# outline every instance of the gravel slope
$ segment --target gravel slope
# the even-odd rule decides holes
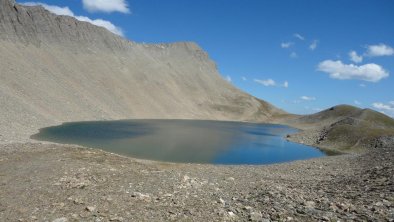
[[[120,156],[96,150],[63,145],[37,144],[9,144],[0,146],[0,197],[0,217],[2,221],[165,221],[173,220],[180,221],[368,221],[394,221],[394,156],[393,149],[376,149],[364,154],[338,156],[267,166],[224,166],[164,163],[139,160]]]

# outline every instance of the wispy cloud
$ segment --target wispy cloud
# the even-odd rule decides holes
[[[301,96],[300,99],[307,101],[312,101],[317,99],[315,97],[305,96]]]
[[[298,39],[301,40],[305,40],[305,38],[301,35],[298,33],[294,33],[293,36]]]
[[[276,86],[276,82],[272,79],[261,80],[259,79],[254,79],[253,81],[257,83],[261,84],[265,86]]]
[[[348,55],[349,55],[349,59],[355,63],[361,63],[363,61],[363,57],[362,55],[358,55],[356,51],[350,51]]]
[[[292,103],[297,104],[301,103],[301,101],[299,100],[293,100]]]
[[[280,46],[282,47],[280,48],[290,48],[293,44],[293,42],[282,42]]]
[[[380,102],[376,102],[372,104],[374,108],[381,110],[392,111],[394,111],[394,107],[393,104],[389,103],[391,104],[385,104]]]
[[[325,60],[318,64],[318,71],[327,72],[331,78],[336,79],[344,80],[349,79],[356,79],[373,82],[377,82],[384,78],[387,78],[390,74],[379,65],[372,63],[367,64],[359,66],[352,64],[345,64],[339,60],[335,61],[331,60]]]
[[[363,104],[357,100],[354,100],[354,104],[359,105]]]
[[[94,25],[98,26],[103,27],[115,34],[122,36],[124,36],[122,29],[116,26],[112,23],[106,20],[100,19],[91,19],[85,16],[78,16],[73,13],[68,7],[62,7],[53,5],[49,5],[44,3],[38,2],[28,2],[24,3],[20,3],[24,5],[31,6],[40,5],[49,11],[57,15],[62,15],[74,17],[76,19],[80,21],[88,22]]]
[[[298,56],[296,52],[291,52],[289,56],[291,57],[289,58],[298,58]]]
[[[232,80],[230,76],[228,74],[225,79],[229,82],[232,82]]]
[[[272,79],[270,78],[268,79],[263,80],[259,79],[254,79],[253,81],[260,84],[264,86],[270,86],[281,87],[288,88],[289,87],[289,83],[288,81],[284,81],[283,84],[278,83]]]
[[[247,81],[247,78],[244,76],[243,76],[240,78],[244,81]]]
[[[366,87],[366,85],[362,83],[358,85],[361,87]]]
[[[373,57],[384,56],[389,56],[394,55],[394,49],[390,46],[386,45],[382,43],[381,44],[375,45],[368,45],[367,48],[367,52],[364,54],[367,56]]]
[[[109,13],[113,12],[130,13],[127,2],[124,0],[82,0],[83,6],[87,11],[92,12],[102,12]]]
[[[313,40],[309,46],[309,49],[313,51],[317,48],[318,42],[318,40]]]

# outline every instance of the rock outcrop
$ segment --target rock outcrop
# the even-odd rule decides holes
[[[273,116],[284,112],[261,100],[242,92],[223,79],[218,72],[215,64],[199,46],[191,42],[184,42],[169,44],[139,44],[124,39],[100,27],[65,16],[57,16],[38,6],[31,7],[18,5],[12,0],[0,0],[0,142],[21,141],[28,140],[29,136],[42,127],[68,121],[111,119],[148,118],[202,119],[267,121]]]

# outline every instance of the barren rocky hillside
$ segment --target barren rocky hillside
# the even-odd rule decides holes
[[[25,141],[39,128],[68,121],[107,119],[148,118],[174,118],[266,121],[276,114],[282,114],[282,111],[237,89],[222,78],[216,68],[215,64],[199,46],[191,42],[185,42],[169,44],[138,44],[124,39],[111,33],[103,28],[79,21],[67,16],[57,16],[40,7],[30,7],[18,5],[12,0],[0,0],[0,142]]]
[[[386,147],[394,147],[394,119],[383,114],[369,109],[362,109],[347,105],[339,105],[314,114],[298,117],[285,121],[285,123],[304,130],[296,134],[287,136],[289,140],[323,148],[330,150],[345,152],[352,152],[365,151],[366,149]]]

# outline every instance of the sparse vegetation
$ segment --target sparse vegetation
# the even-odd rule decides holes
[[[303,131],[289,137],[290,140],[320,147],[325,149],[338,150],[344,152],[357,152],[364,151],[369,148],[380,147],[391,141],[381,141],[382,139],[393,137],[394,139],[394,120],[391,118],[381,113],[368,109],[361,109],[347,105],[339,105],[320,112],[315,114],[298,117],[289,120],[288,123],[303,130]]]

